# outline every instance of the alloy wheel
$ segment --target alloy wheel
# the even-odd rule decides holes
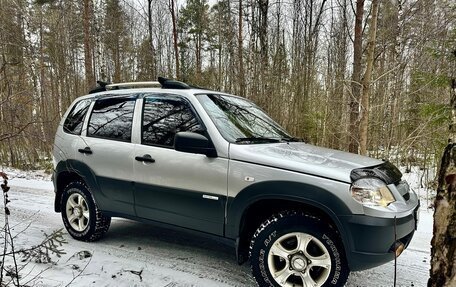
[[[294,232],[283,235],[273,243],[268,254],[268,264],[272,276],[279,285],[285,287],[292,286],[313,287],[322,286],[328,278],[331,270],[331,258],[327,249],[321,241],[309,234],[298,232]]]
[[[72,228],[77,231],[80,232],[84,231],[87,227],[89,223],[90,215],[88,205],[86,201],[82,195],[78,193],[74,193],[69,196],[66,205],[66,215],[69,223]]]

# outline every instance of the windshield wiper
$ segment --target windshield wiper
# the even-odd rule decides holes
[[[304,142],[304,140],[300,138],[292,137],[284,137],[280,139],[287,142]]]
[[[268,143],[276,143],[281,141],[281,140],[276,138],[258,137],[246,137],[244,138],[237,138],[235,142],[238,143],[252,142],[255,143],[263,142]]]

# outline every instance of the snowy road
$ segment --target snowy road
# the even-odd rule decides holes
[[[220,243],[190,234],[169,230],[122,219],[113,219],[111,227],[105,238],[95,243],[86,243],[73,240],[65,231],[65,237],[69,243],[64,245],[66,254],[55,265],[30,263],[22,272],[24,282],[46,269],[34,282],[39,286],[65,286],[72,281],[71,286],[149,286],[166,287],[189,286],[256,286],[250,274],[248,263],[240,267],[235,261],[234,250]],[[43,232],[50,234],[53,230],[64,227],[59,215],[53,212],[53,193],[50,182],[17,179],[11,181],[10,203],[12,225],[21,223],[15,227],[14,233],[21,231],[31,222],[30,226],[17,237],[16,244],[20,247],[26,247],[39,243],[43,238]],[[420,225],[410,246],[398,259],[397,274],[397,286],[426,286],[428,275],[430,256],[430,242],[432,231],[432,210],[422,209]],[[380,267],[361,272],[352,273],[346,286],[393,286],[394,266],[392,262]],[[80,259],[73,255],[85,249],[93,254],[92,258]],[[71,281],[85,267],[82,275]]]

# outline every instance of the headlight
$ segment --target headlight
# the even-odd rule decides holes
[[[380,206],[385,207],[396,200],[384,182],[378,179],[374,178],[364,178],[355,181],[351,186],[351,194],[354,199],[358,202],[364,205],[369,206]]]

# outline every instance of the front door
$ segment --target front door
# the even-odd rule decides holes
[[[228,160],[224,158],[210,158],[204,155],[174,151],[174,137],[177,132],[184,131],[198,132],[204,134],[204,128],[188,101],[178,96],[157,94],[144,97],[141,125],[141,144],[136,145],[134,168],[136,180],[135,185],[135,204],[137,215],[140,217],[210,233],[219,235],[223,234],[227,188],[227,178]]]

